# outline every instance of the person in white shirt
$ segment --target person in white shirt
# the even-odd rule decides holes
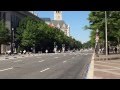
[[[26,50],[24,50],[23,53],[26,54]]]

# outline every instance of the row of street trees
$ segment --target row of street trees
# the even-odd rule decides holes
[[[89,26],[85,26],[85,28],[91,30],[90,43],[91,41],[92,46],[96,45],[95,44],[95,40],[96,32],[97,28],[99,30],[99,34],[100,38],[99,43],[104,46],[103,44],[105,43],[105,11],[91,11],[89,15],[88,21],[89,19],[90,24]],[[107,20],[108,24],[107,22],[108,26],[108,43],[112,45],[119,45],[120,43],[120,11],[107,11]]]
[[[92,47],[91,43],[92,42],[88,41],[84,43],[83,42],[82,47],[84,49],[88,49]]]
[[[60,51],[62,48],[62,44],[66,44],[65,45],[66,50],[71,49],[69,50],[76,49],[80,49],[82,46],[81,42],[74,39],[74,38],[66,36],[63,31],[58,29],[59,28],[54,28],[47,25],[45,22],[38,20],[35,19],[30,17],[25,17],[27,18],[22,19],[20,22],[15,35],[16,39],[16,45],[19,47],[17,47],[19,52],[19,50],[27,49],[25,50],[30,51],[32,50],[30,49],[35,49],[37,53],[39,51],[45,52],[46,48],[49,52],[53,52],[54,48],[54,46],[57,46]]]

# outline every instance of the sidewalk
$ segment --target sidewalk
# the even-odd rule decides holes
[[[106,61],[106,56],[104,55],[99,55],[99,57],[96,57],[95,55],[94,64],[94,79],[120,79],[120,54],[110,54],[110,56],[109,54],[107,58],[108,58]]]

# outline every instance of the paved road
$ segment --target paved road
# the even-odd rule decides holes
[[[5,60],[0,60],[0,79],[80,79],[85,78],[86,73],[87,69],[86,67],[90,62],[92,56],[92,52],[88,51],[83,52],[67,53],[51,54],[47,54],[35,56],[26,57],[22,58],[18,58]]]

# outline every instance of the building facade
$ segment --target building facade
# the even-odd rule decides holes
[[[54,20],[52,20],[49,18],[42,18],[42,21],[43,19],[46,23],[47,24],[53,27],[59,28],[61,30],[66,34],[64,35],[70,36],[70,26],[66,24],[64,20],[62,20],[62,11],[54,11]]]
[[[28,11],[0,11],[0,20],[4,20],[5,24],[7,29],[10,30],[11,37],[14,37],[11,39],[11,43],[10,41],[8,45],[3,45],[3,43],[0,47],[1,54],[2,53],[4,53],[9,50],[13,51],[15,49],[16,45],[16,40],[14,38],[15,38],[14,34],[16,33],[16,28],[18,27],[20,20],[24,18],[25,17],[29,16],[35,18],[39,20],[42,20],[40,18]],[[14,39],[14,41],[12,40]]]

